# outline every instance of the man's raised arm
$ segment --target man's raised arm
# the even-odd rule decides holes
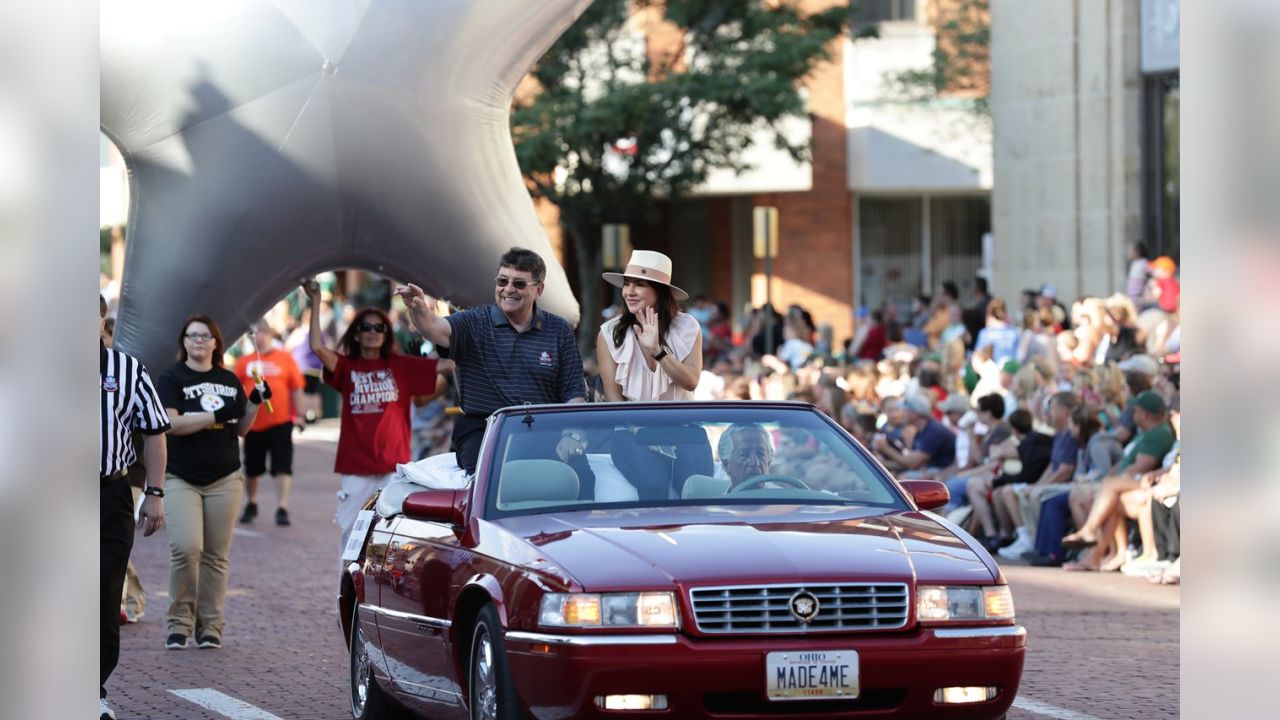
[[[409,317],[418,332],[434,344],[441,347],[449,347],[451,335],[451,325],[444,319],[435,313],[435,300],[427,298],[424,291],[416,285],[409,284],[396,289],[394,294],[401,297],[409,311]]]

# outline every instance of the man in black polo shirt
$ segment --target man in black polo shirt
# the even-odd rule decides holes
[[[487,417],[499,408],[513,405],[585,401],[585,386],[582,361],[571,325],[565,319],[537,308],[536,301],[544,291],[545,263],[536,252],[514,247],[502,255],[495,283],[495,304],[477,307],[441,319],[421,288],[411,284],[395,291],[407,304],[412,321],[419,332],[438,347],[441,355],[455,361],[463,414],[454,420],[453,445],[460,468],[474,474]]]

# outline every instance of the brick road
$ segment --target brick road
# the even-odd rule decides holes
[[[293,527],[279,528],[273,524],[274,494],[268,482],[258,493],[263,517],[234,536],[224,646],[221,650],[164,650],[168,544],[163,532],[135,543],[134,561],[148,590],[148,604],[143,622],[122,628],[122,659],[107,689],[118,717],[159,720],[226,719],[169,691],[210,687],[287,720],[340,720],[350,717],[347,704],[346,650],[338,630],[333,595],[339,531],[331,522],[337,479],[331,472],[334,447],[332,425],[312,427],[301,436],[295,459],[296,480],[292,504]],[[1177,718],[1179,710],[1179,590],[1117,575],[1069,574],[1053,569],[1007,567],[1020,620],[1029,631],[1029,649],[1023,684],[1010,720],[1070,719]]]

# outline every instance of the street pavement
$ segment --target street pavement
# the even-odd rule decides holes
[[[338,627],[335,596],[339,532],[332,522],[338,478],[332,472],[337,426],[325,420],[297,436],[291,528],[274,525],[275,497],[268,477],[257,495],[261,516],[252,525],[238,525],[232,544],[227,620],[221,649],[165,650],[169,542],[163,530],[150,538],[137,537],[132,558],[147,589],[148,602],[142,622],[122,627],[121,663],[108,684],[109,700],[119,719],[182,720],[343,720],[349,717],[346,649]],[[1028,651],[1023,682],[1009,720],[1091,720],[1177,718],[1179,711],[1179,589],[1113,574],[1066,573],[1056,569],[1006,566],[1020,622],[1028,629]]]

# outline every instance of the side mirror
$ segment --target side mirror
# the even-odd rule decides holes
[[[920,510],[929,510],[944,506],[949,502],[950,496],[948,488],[943,482],[931,480],[904,480],[899,482],[902,487],[911,497]]]
[[[464,504],[467,490],[433,489],[418,491],[407,495],[403,502],[403,511],[406,516],[421,520],[461,525],[465,522]]]

